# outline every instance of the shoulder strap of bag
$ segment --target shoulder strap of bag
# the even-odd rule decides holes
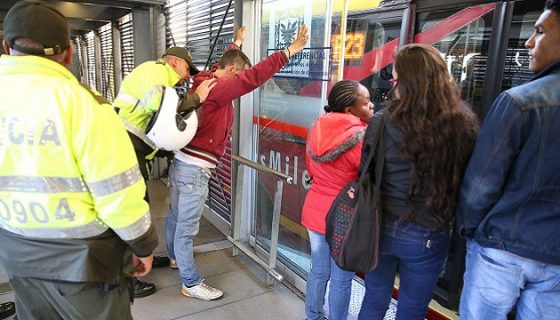
[[[380,133],[377,145],[374,152],[376,160],[375,167],[375,186],[380,188],[383,171],[384,162],[386,150],[386,142],[384,138],[384,120],[381,125],[382,129]],[[382,120],[387,116],[383,113]]]
[[[380,160],[378,156],[381,142],[383,145],[383,152],[384,150],[384,145],[385,145],[383,137],[385,112],[381,112],[381,117],[372,117],[369,125],[376,125],[377,127],[372,139],[372,149],[371,149],[366,162],[359,178],[359,181],[363,181],[366,176],[367,172],[371,169],[371,165],[375,156],[376,160],[376,164],[375,162],[376,169],[383,166],[384,152],[381,158],[381,163],[379,166],[378,164]],[[376,178],[381,175],[376,171]],[[365,140],[364,143],[368,143]]]

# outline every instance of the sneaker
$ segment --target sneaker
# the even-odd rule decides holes
[[[10,301],[11,302],[0,303],[0,319],[3,319],[16,313],[16,308],[15,303]]]
[[[173,259],[170,259],[170,261],[169,265],[171,269],[178,269],[177,261]]]
[[[197,285],[189,288],[183,283],[181,291],[184,296],[196,298],[202,300],[208,301],[217,299],[223,297],[223,291],[212,287],[208,285],[202,281]]]
[[[155,284],[141,281],[140,280],[136,280],[134,286],[134,297],[137,298],[141,298],[146,297],[155,293],[156,292],[156,288]]]

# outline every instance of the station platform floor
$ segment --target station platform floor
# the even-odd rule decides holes
[[[189,320],[210,319],[252,320],[263,319],[305,319],[303,300],[281,283],[270,288],[266,287],[266,272],[251,260],[242,254],[232,258],[232,246],[224,234],[203,218],[201,222],[199,234],[194,241],[195,258],[199,273],[206,283],[224,291],[224,296],[220,299],[208,302],[185,297],[180,292],[181,282],[178,270],[167,267],[153,269],[151,273],[141,280],[155,283],[158,288],[157,292],[151,296],[135,300],[132,309],[134,320],[173,319]],[[164,226],[167,213],[167,187],[161,182],[156,180],[149,183],[152,220],[157,229],[161,242],[155,251],[155,255],[167,255],[164,239]]]
[[[303,293],[293,291],[282,283],[277,283],[271,287],[267,287],[266,282],[267,274],[259,265],[241,253],[237,257],[232,257],[232,245],[224,234],[203,218],[200,227],[200,231],[194,242],[195,258],[199,272],[208,284],[224,291],[224,296],[220,299],[208,302],[185,297],[180,292],[181,282],[178,270],[167,267],[157,268],[140,280],[155,283],[157,287],[156,293],[148,297],[136,299],[132,306],[133,318],[137,320],[200,320],[204,319],[221,320],[281,320],[286,319],[305,320]],[[154,253],[158,255],[167,255],[164,238],[164,228],[168,205],[167,200],[167,186],[159,180],[149,181],[152,220],[158,232],[160,242]],[[354,280],[349,320],[356,320],[365,288]],[[0,264],[0,303],[13,300],[13,293],[9,286],[7,276]],[[385,320],[394,319],[397,301],[393,301],[386,315]]]
[[[282,284],[276,284],[269,289],[266,285],[266,272],[255,263],[241,253],[237,257],[232,257],[232,246],[225,235],[203,218],[201,222],[199,234],[194,241],[195,258],[199,272],[207,283],[224,291],[224,296],[220,299],[208,302],[185,297],[180,292],[181,282],[178,270],[167,267],[157,268],[141,280],[155,283],[157,287],[156,293],[148,297],[136,299],[131,307],[134,320],[192,320],[207,319],[220,320],[305,319],[304,302],[298,295]],[[167,187],[160,180],[151,180],[149,184],[152,220],[158,232],[159,244],[155,251],[155,255],[166,255],[164,226],[167,213]],[[8,278],[0,263],[0,303],[14,300],[13,293],[8,283]]]

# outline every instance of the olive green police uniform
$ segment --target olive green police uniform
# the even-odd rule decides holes
[[[132,140],[142,174],[147,181],[148,173],[146,166],[146,161],[157,146],[146,137],[146,129],[151,118],[159,109],[161,105],[164,91],[164,87],[173,87],[179,83],[181,79],[180,75],[162,59],[155,61],[146,61],[135,68],[123,80],[118,94],[113,103],[114,108],[116,109]],[[191,74],[197,73],[198,69],[192,64],[190,52],[184,48],[173,47],[168,49],[164,55],[172,55],[186,60],[190,67]],[[194,109],[200,105],[200,97],[196,94],[185,94],[178,107],[178,111],[190,110]]]
[[[0,189],[0,260],[4,265],[15,293],[18,319],[85,319],[130,318],[130,299],[128,279],[123,271],[125,252],[130,250],[139,257],[149,256],[157,245],[157,235],[151,221],[148,204],[143,200],[145,185],[139,170],[132,145],[121,122],[108,104],[100,104],[93,93],[82,87],[74,76],[62,65],[46,57],[65,53],[69,45],[69,32],[66,20],[59,12],[44,3],[35,1],[21,1],[12,7],[4,19],[4,36],[10,48],[26,55],[0,56]],[[28,48],[15,40],[26,38],[43,45],[44,49]]]

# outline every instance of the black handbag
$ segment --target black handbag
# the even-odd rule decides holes
[[[384,129],[383,116],[379,118],[372,118],[371,122],[377,122],[377,129],[371,141],[370,150],[367,160],[357,181],[349,182],[339,193],[331,205],[326,218],[326,229],[325,238],[329,246],[331,256],[339,267],[346,270],[357,272],[367,272],[372,270],[377,266],[378,260],[380,227],[382,214],[380,186],[385,154]],[[372,178],[372,171],[370,167],[375,157],[375,184]],[[368,142],[364,140],[364,145]]]

